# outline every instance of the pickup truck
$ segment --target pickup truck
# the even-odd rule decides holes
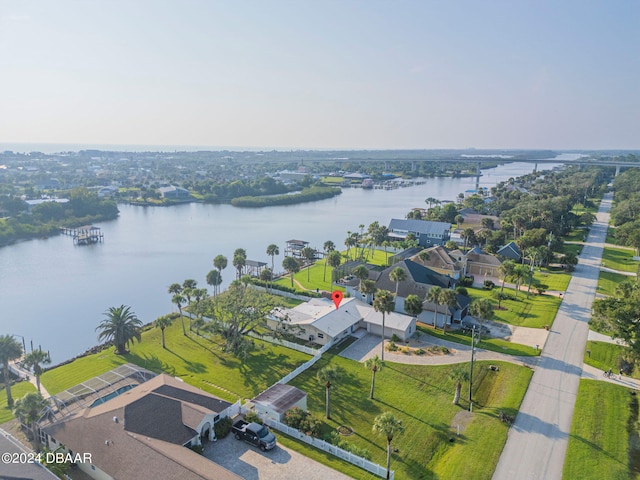
[[[243,440],[253,445],[257,446],[264,451],[272,449],[276,446],[276,438],[274,434],[270,432],[266,426],[255,423],[250,423],[240,419],[233,424],[232,431],[237,440]]]

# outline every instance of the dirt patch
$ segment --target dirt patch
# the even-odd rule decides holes
[[[338,433],[343,436],[348,436],[353,434],[354,432],[352,428],[348,426],[339,426],[337,429]]]
[[[462,410],[456,414],[452,420],[451,425],[451,429],[456,433],[462,434],[473,417],[473,415],[470,411]]]

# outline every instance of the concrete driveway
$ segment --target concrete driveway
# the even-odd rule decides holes
[[[349,480],[349,477],[283,446],[279,444],[272,450],[265,452],[243,441],[236,440],[231,434],[216,442],[210,442],[205,446],[204,455],[211,460],[247,480]]]

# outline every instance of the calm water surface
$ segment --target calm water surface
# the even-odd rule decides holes
[[[27,342],[51,351],[52,360],[57,363],[82,352],[97,343],[96,327],[108,307],[126,304],[146,323],[174,309],[167,291],[169,284],[193,277],[204,288],[206,273],[213,268],[212,260],[218,253],[227,256],[230,262],[235,248],[245,248],[249,259],[272,262],[265,252],[267,245],[274,243],[280,247],[281,254],[275,258],[276,271],[280,271],[285,241],[293,238],[309,241],[312,247],[320,249],[326,240],[331,240],[341,249],[348,230],[356,231],[360,224],[368,225],[375,220],[386,226],[392,217],[402,218],[412,207],[425,207],[424,198],[431,197],[453,201],[460,192],[475,188],[475,178],[430,179],[423,185],[388,191],[378,190],[344,189],[342,196],[312,203],[256,209],[243,209],[225,205],[190,204],[164,208],[121,205],[119,219],[99,224],[105,236],[105,243],[89,246],[74,246],[71,237],[59,236],[44,240],[33,240],[0,249],[0,332],[24,336]],[[480,186],[493,187],[497,182],[532,172],[533,164],[514,163],[483,171]],[[223,272],[224,288],[234,277],[234,267],[230,264]]]

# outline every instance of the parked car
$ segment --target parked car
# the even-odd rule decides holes
[[[463,333],[470,332],[472,332],[474,325],[477,333],[481,333],[483,335],[489,335],[491,332],[489,328],[481,325],[463,321],[461,324],[461,328]]]
[[[272,449],[276,446],[276,436],[265,426],[254,422],[250,423],[241,419],[233,423],[232,432],[237,440],[243,440],[259,448],[264,451]]]

